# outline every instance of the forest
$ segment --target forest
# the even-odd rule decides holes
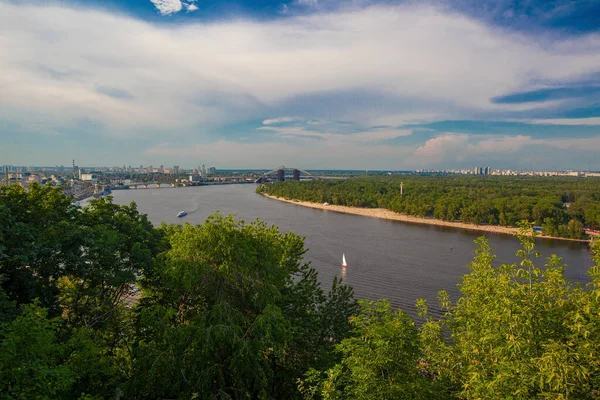
[[[600,230],[600,178],[505,176],[477,176],[437,175],[429,176],[405,175],[401,176],[381,176],[336,180],[291,181],[267,183],[257,188],[257,192],[290,199],[355,207],[382,208],[412,216],[436,218],[447,221],[459,221],[475,224],[488,224],[514,227],[520,221],[526,220],[541,227],[545,235],[577,239],[584,238],[584,228]]]
[[[460,284],[461,298],[453,299],[440,287],[439,305],[445,312],[438,320],[429,315],[426,301],[418,300],[419,318],[413,319],[384,300],[355,299],[352,288],[335,279],[323,288],[313,266],[303,261],[304,239],[292,232],[285,233],[260,221],[248,222],[215,213],[202,224],[153,226],[135,205],[115,205],[110,197],[95,199],[82,209],[58,188],[33,184],[28,191],[16,185],[0,187],[0,398],[7,399],[374,399],[600,399],[600,241],[590,243],[590,282],[586,287],[565,280],[561,259],[551,256],[540,262],[530,224],[522,223],[518,264],[498,264],[485,237],[478,239],[474,259]]]

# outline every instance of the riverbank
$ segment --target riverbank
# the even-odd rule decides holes
[[[378,208],[364,208],[315,203],[303,201],[281,198],[262,193],[262,195],[271,199],[311,208],[349,214],[392,220],[410,223],[423,224],[447,227],[471,230],[499,234],[514,235],[518,232],[519,228],[494,225],[477,225],[460,222],[454,222],[441,220],[433,218],[427,218],[411,216],[397,213],[386,209]],[[590,240],[571,239],[544,235],[540,235],[537,237],[542,238],[571,241],[584,242],[590,242]]]

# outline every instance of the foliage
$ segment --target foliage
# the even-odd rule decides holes
[[[33,184],[28,192],[17,186],[0,188],[0,239],[0,284],[0,325],[9,332],[25,332],[30,330],[42,347],[21,350],[38,354],[44,360],[50,359],[49,354],[60,354],[61,368],[54,368],[72,381],[69,385],[56,384],[58,389],[46,392],[42,390],[22,395],[26,397],[59,397],[74,398],[91,390],[103,397],[114,394],[116,382],[126,375],[127,361],[124,351],[131,324],[123,299],[140,274],[152,267],[154,257],[162,248],[162,234],[149,223],[146,216],[138,212],[135,205],[121,206],[113,204],[111,197],[90,201],[90,206],[82,210],[58,189]],[[2,346],[11,346],[11,335],[2,338]],[[35,301],[35,314],[27,307]]]
[[[0,334],[0,397],[26,399],[32,398],[45,399],[52,399],[70,387],[74,381],[72,370],[62,362],[66,352],[65,345],[59,342],[57,332],[60,322],[59,318],[48,319],[47,311],[36,304],[25,305],[22,314],[9,323],[3,325]]]
[[[529,220],[542,227],[545,234],[578,239],[582,238],[584,225],[593,229],[600,229],[600,180],[593,178],[547,177],[463,176],[417,176],[406,175],[386,177],[365,177],[341,180],[294,181],[276,182],[259,186],[258,192],[285,198],[337,205],[372,208],[384,208],[395,212],[422,217],[432,217],[448,221],[459,220],[466,223],[514,226],[521,220]],[[404,194],[400,195],[400,184]]]
[[[313,370],[309,371],[306,379],[301,382],[300,388],[305,398],[344,399],[438,399],[449,398],[440,382],[434,382],[425,370],[418,339],[417,329],[413,321],[402,311],[392,311],[387,301],[370,302],[363,301],[360,313],[350,319],[354,328],[353,335],[343,340],[336,348],[342,355],[342,361],[323,373]]]
[[[162,226],[171,247],[157,259],[157,275],[151,280],[144,281],[144,297],[140,304],[138,330],[134,351],[134,375],[127,390],[140,396],[238,398],[291,397],[295,390],[295,378],[309,367],[325,358],[321,352],[341,338],[348,329],[348,318],[355,309],[351,289],[336,283],[326,297],[317,283],[315,270],[300,261],[304,252],[303,239],[292,233],[281,234],[277,228],[258,222],[249,224],[216,214],[208,218],[204,225]]]
[[[481,238],[476,241],[478,249],[469,274],[464,277],[460,288],[462,296],[455,304],[451,304],[446,293],[440,291],[440,303],[447,313],[437,322],[427,315],[427,306],[423,300],[418,303],[421,315],[427,318],[420,331],[423,349],[431,371],[452,381],[458,398],[469,399],[593,398],[599,387],[600,367],[597,356],[600,344],[600,302],[600,277],[597,266],[589,270],[594,280],[589,291],[567,281],[563,275],[564,264],[555,255],[549,258],[544,268],[535,267],[532,257],[535,253],[531,236],[525,235],[525,228],[519,237],[524,247],[518,254],[523,258],[521,264],[493,266],[494,257],[486,239]],[[600,262],[599,244],[595,243],[596,262]]]
[[[597,398],[600,382],[600,267],[588,270],[592,280],[588,289],[566,281],[561,260],[551,256],[544,269],[538,267],[531,225],[522,225],[520,264],[497,266],[487,241],[479,238],[477,255],[461,285],[462,296],[454,305],[443,291],[439,296],[446,314],[437,322],[427,315],[427,303],[419,301],[418,308],[426,320],[420,330],[404,312],[392,310],[387,302],[355,303],[352,289],[335,279],[327,292],[321,288],[314,267],[303,262],[304,240],[294,233],[284,233],[259,221],[247,224],[230,216],[213,215],[202,225],[165,225],[155,229],[134,205],[116,206],[109,197],[92,201],[82,210],[58,190],[33,184],[28,192],[16,186],[0,188],[0,398],[80,399],[120,398],[275,398],[442,399],[451,396],[468,399]],[[536,211],[546,226],[575,235],[591,210],[578,202],[586,187],[566,192],[561,199],[571,201],[566,219],[539,206]],[[596,263],[600,265],[600,240],[590,244]],[[448,205],[449,214],[465,213],[463,208]],[[141,295],[129,296],[134,284],[142,288]],[[385,204],[385,184],[378,189]],[[422,204],[417,212],[435,209]],[[588,194],[588,205],[598,200]],[[506,208],[501,219],[510,214]]]
[[[72,204],[70,198],[63,195],[62,190],[33,184],[28,191],[16,185],[0,187],[0,272],[3,276],[2,285],[8,297],[15,302],[17,306],[30,303],[34,298],[38,298],[43,306],[49,308],[52,315],[56,315],[60,312],[58,307],[56,281],[58,277],[72,273],[82,266],[84,235],[85,228],[77,223],[79,213],[77,207]]]
[[[140,214],[135,205],[123,206],[113,204],[111,198],[104,197],[90,201],[89,206],[83,209],[79,216],[79,220],[87,235],[83,250],[83,262],[78,269],[58,283],[61,290],[61,303],[66,311],[65,316],[72,324],[80,324],[88,328],[96,328],[114,323],[110,318],[117,318],[117,309],[122,304],[122,300],[130,291],[138,276],[144,274],[151,275],[154,257],[164,248],[161,232],[154,229],[146,215]]]

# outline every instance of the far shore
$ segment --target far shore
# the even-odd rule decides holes
[[[520,228],[495,225],[478,225],[460,222],[445,221],[440,219],[419,217],[396,213],[387,209],[379,208],[366,208],[332,205],[330,204],[326,205],[318,203],[281,198],[263,193],[263,196],[276,200],[306,207],[317,209],[377,218],[404,222],[448,227],[500,234],[511,235],[515,235]],[[544,235],[537,235],[538,238],[583,242],[589,242],[591,240],[573,239]]]

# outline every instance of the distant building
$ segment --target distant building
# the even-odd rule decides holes
[[[215,175],[216,173],[216,169],[214,166],[212,168],[211,166],[208,170],[208,174],[211,175]]]
[[[176,164],[173,168],[173,174],[175,175],[179,175],[179,166],[177,165]]]
[[[189,182],[199,182],[201,179],[202,178],[198,175],[190,175],[189,178]]]
[[[95,182],[99,179],[98,178],[97,174],[89,173],[82,173],[80,177],[80,180],[86,182]]]

